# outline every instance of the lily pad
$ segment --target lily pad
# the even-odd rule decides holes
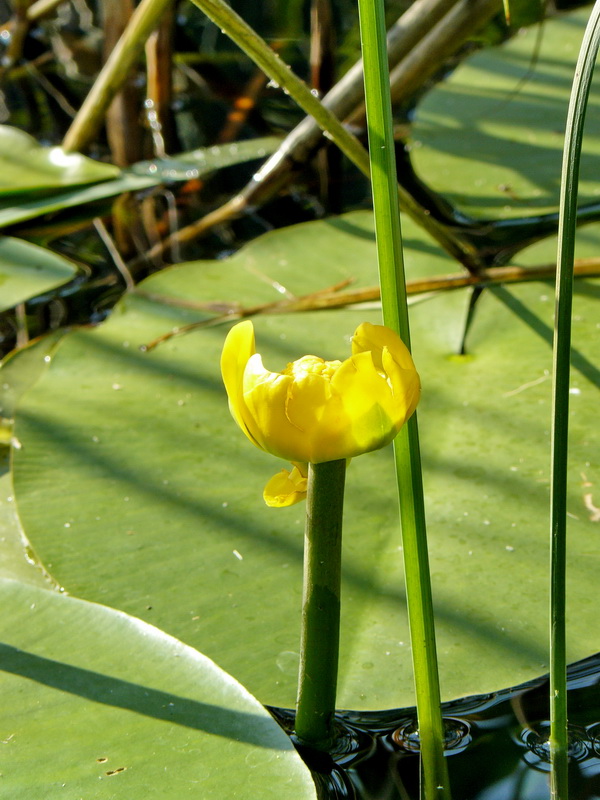
[[[7,125],[0,125],[0,195],[12,194],[32,190],[63,188],[76,185],[93,183],[116,177],[120,171],[118,167],[93,160],[78,153],[68,153],[59,147],[43,147],[35,139],[25,132]]]
[[[120,612],[53,592],[1,578],[0,594],[3,610],[0,679],[4,701],[0,712],[3,795],[15,799],[81,797],[91,800],[127,800],[159,798],[202,798],[218,800],[249,797],[315,800],[316,792],[309,772],[286,736],[262,706],[239,684],[207,658],[146,623]]]
[[[590,11],[585,8],[568,14],[561,14],[544,22],[541,30],[536,26],[522,30],[502,47],[485,48],[466,61],[446,80],[438,84],[419,104],[416,111],[411,150],[415,167],[425,182],[476,217],[505,218],[556,210],[558,204],[564,133],[569,98],[577,57]],[[600,191],[597,179],[600,154],[600,85],[594,80],[590,92],[581,165],[580,203],[598,203]]]
[[[264,483],[283,464],[249,444],[230,417],[217,363],[228,326],[214,323],[144,353],[138,348],[173,328],[204,319],[241,298],[249,305],[315,292],[349,277],[359,287],[377,284],[371,215],[362,212],[267,234],[225,261],[184,264],[153,276],[141,285],[141,293],[127,296],[103,326],[65,336],[47,372],[18,404],[15,431],[23,447],[14,454],[15,494],[23,527],[47,568],[68,591],[142,617],[207,653],[265,702],[290,707],[295,699],[301,593],[303,507],[269,510],[260,499]],[[544,282],[488,291],[481,300],[469,339],[470,355],[457,356],[468,298],[467,292],[441,293],[412,308],[413,345],[424,388],[419,411],[444,698],[483,692],[536,677],[547,667],[548,499],[552,287]],[[395,707],[414,703],[402,570],[402,551],[390,448],[355,459],[349,471],[344,539],[342,647],[339,707],[366,708]],[[592,505],[599,505],[597,321],[598,282],[588,280],[577,284],[571,445],[570,522],[570,658],[574,660],[597,650],[595,589],[600,542]],[[256,316],[257,341],[267,366],[276,370],[305,352],[343,359],[350,350],[349,339],[359,321],[379,321],[380,311],[374,308]],[[455,270],[450,261],[407,222],[407,266],[411,277]],[[600,237],[587,228],[579,255],[597,251]],[[549,261],[551,242],[522,257]],[[211,307],[213,312],[189,309],[191,300]],[[183,296],[187,307],[172,305]]]
[[[280,140],[276,137],[265,137],[251,140],[199,149],[168,158],[139,163],[127,169],[121,170],[113,166],[91,161],[101,169],[105,168],[110,171],[102,177],[94,177],[94,171],[88,171],[89,179],[71,182],[90,184],[85,186],[76,185],[67,190],[49,191],[42,194],[25,192],[16,197],[9,195],[0,200],[0,227],[17,224],[51,212],[56,212],[117,196],[125,192],[135,192],[169,182],[184,181],[204,175],[227,166],[263,158],[275,150]],[[37,160],[49,158],[45,153],[49,149],[31,146],[35,158],[31,159],[34,167]],[[47,183],[47,189],[61,189],[72,184],[66,175],[62,183]],[[0,199],[5,193],[0,185]],[[56,168],[61,162],[55,156]],[[0,165],[2,164],[2,153],[0,149]],[[0,148],[3,140],[0,135]],[[30,188],[23,184],[23,189]]]
[[[71,280],[77,272],[77,267],[67,259],[49,250],[13,237],[0,237],[0,281],[1,293],[0,310],[5,310],[38,294],[49,291]]]

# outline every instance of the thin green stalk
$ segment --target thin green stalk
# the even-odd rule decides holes
[[[422,775],[421,796],[427,800],[439,800],[450,797],[447,767],[443,751],[444,736],[440,705],[440,694],[427,544],[421,464],[416,415],[413,416],[398,436],[394,445],[402,527],[405,573],[418,717]],[[385,39],[384,9],[382,0],[358,0],[364,68],[366,108],[369,139],[373,198],[384,324],[400,334],[406,344],[410,347],[410,336],[403,260],[390,96]]]
[[[334,739],[333,725],[336,697],[339,647],[342,520],[346,459],[309,465],[304,554],[304,579],[299,679],[295,731],[296,735],[302,742],[321,749],[327,749]]]
[[[577,215],[577,190],[583,130],[591,81],[600,43],[600,0],[597,0],[590,17],[579,54],[567,117],[561,186],[556,285],[556,298],[554,336],[551,466],[551,576],[550,609],[550,709],[551,788],[553,800],[568,800],[568,753],[566,655],[566,571],[568,427],[572,300],[574,255]]]
[[[142,0],[134,11],[126,28],[102,69],[63,139],[62,146],[65,151],[82,150],[93,139],[105,116],[108,107],[127,78],[131,67],[144,48],[147,38],[157,26],[163,14],[172,4],[174,0]]]

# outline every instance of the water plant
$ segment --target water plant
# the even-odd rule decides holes
[[[586,775],[597,767],[598,714],[590,700],[598,667],[594,658],[566,667],[598,650],[594,607],[597,510],[597,231],[592,224],[575,238],[575,226],[598,220],[594,164],[599,144],[592,113],[582,161],[580,208],[576,188],[584,109],[599,102],[590,78],[597,48],[598,8],[590,16],[567,135],[563,199],[554,194],[570,70],[588,15],[583,10],[547,21],[542,34],[515,36],[507,49],[484,49],[431,91],[429,82],[464,59],[469,48],[509,36],[506,8],[514,25],[529,25],[543,13],[534,3],[493,0],[417,0],[389,26],[396,5],[342,0],[344,21],[327,22],[327,3],[313,3],[311,87],[303,45],[304,6],[295,2],[267,9],[212,0],[174,3],[145,0],[121,23],[125,3],[90,4],[89,34],[100,17],[107,40],[120,40],[91,85],[78,49],[71,51],[72,9],[43,1],[17,4],[1,38],[7,48],[0,72],[10,121],[35,135],[0,125],[1,200],[3,294],[0,441],[7,458],[0,481],[0,595],[3,599],[3,784],[12,797],[181,797],[187,793],[223,797],[467,797],[493,790],[504,798],[595,796]],[[547,494],[552,497],[552,656],[548,657]],[[548,480],[551,383],[554,397],[553,469]],[[559,286],[556,321],[549,301],[556,260]],[[255,447],[245,442],[227,412],[219,361],[234,418]],[[292,463],[270,479],[273,455]],[[337,31],[342,47],[323,46],[326,31]],[[326,63],[335,53],[339,80],[334,86]],[[424,385],[417,418],[418,381],[410,349]],[[316,164],[320,190],[306,190]],[[39,57],[38,41],[57,48]],[[550,236],[560,230],[559,257]],[[550,684],[537,678],[550,665]]]

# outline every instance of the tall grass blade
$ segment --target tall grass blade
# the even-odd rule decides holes
[[[596,0],[586,30],[578,59],[567,118],[561,182],[560,211],[557,262],[553,368],[552,436],[551,453],[551,573],[550,612],[550,709],[551,790],[553,800],[568,800],[568,752],[566,662],[566,525],[569,388],[574,250],[577,215],[577,190],[584,123],[591,81],[600,42],[600,0]]]

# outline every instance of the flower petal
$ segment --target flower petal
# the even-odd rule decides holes
[[[289,461],[309,461],[305,430],[288,417],[287,410],[289,395],[294,379],[289,375],[270,372],[263,367],[261,356],[257,354],[248,361],[244,377],[244,404],[248,411],[251,428],[260,447],[268,452]]]
[[[398,405],[402,405],[404,409],[404,418],[401,425],[413,414],[420,399],[421,385],[419,376],[411,360],[411,368],[403,368],[393,356],[386,346],[382,353],[382,365],[391,385],[394,402]]]
[[[342,364],[332,381],[332,388],[340,397],[344,407],[343,417],[346,421],[347,433],[345,438],[346,456],[350,457],[382,447],[392,441],[404,420],[404,408],[399,409],[394,399],[392,389],[385,375],[377,369],[371,352],[358,352]]]
[[[253,325],[247,321],[233,327],[227,337],[220,362],[233,416],[250,440],[263,450],[290,461],[318,463],[352,457],[384,446],[390,442],[415,408],[420,395],[420,382],[410,353],[397,334],[385,327],[364,323],[357,328],[353,340],[353,355],[344,362],[324,360],[309,354],[288,365],[281,373],[268,371],[255,351]],[[285,471],[271,480],[265,492],[265,498],[273,498],[273,505],[286,505],[299,501],[292,499],[298,492]]]
[[[233,326],[228,333],[223,348],[221,359],[221,371],[229,401],[229,407],[232,415],[239,426],[256,445],[256,439],[251,435],[246,421],[248,417],[243,397],[243,386],[244,372],[248,361],[255,352],[255,340],[252,322],[244,321]]]
[[[291,471],[283,469],[269,480],[264,490],[263,495],[266,504],[271,507],[287,507],[302,501],[306,498],[307,484],[307,464],[295,463]]]
[[[387,348],[398,365],[404,369],[415,369],[410,352],[397,333],[386,327],[365,322],[358,326],[352,340],[352,354],[369,351],[373,354],[373,361],[378,371],[384,371],[382,360],[383,349]]]

